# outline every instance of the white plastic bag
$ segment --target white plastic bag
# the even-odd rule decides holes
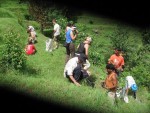
[[[47,41],[46,39],[46,51],[47,51],[51,52],[52,50],[52,39],[48,39]]]
[[[128,96],[124,96],[124,99],[125,103],[129,103],[129,101]]]

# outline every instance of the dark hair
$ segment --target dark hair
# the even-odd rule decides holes
[[[32,44],[32,38],[29,38],[28,40],[28,44]]]
[[[57,22],[57,20],[56,19],[52,19],[52,21]]]
[[[122,51],[122,49],[120,48],[116,48],[113,50]]]
[[[106,69],[115,70],[116,70],[113,64],[107,64],[106,67]]]
[[[72,25],[70,22],[66,24],[68,25],[67,26],[71,27]]]

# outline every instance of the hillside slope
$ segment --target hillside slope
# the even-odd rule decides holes
[[[27,64],[28,68],[22,72],[19,72],[14,70],[10,70],[6,73],[0,73],[0,86],[9,90],[9,91],[13,90],[12,96],[9,96],[13,98],[8,98],[8,93],[7,91],[5,99],[4,97],[2,102],[4,103],[2,107],[6,105],[12,107],[12,104],[16,106],[13,110],[18,112],[18,109],[22,108],[22,110],[29,111],[31,108],[31,111],[43,112],[52,111],[52,109],[60,112],[62,110],[59,105],[63,106],[64,108],[75,109],[79,112],[79,111],[83,111],[91,113],[107,112],[114,113],[128,113],[126,112],[135,113],[142,113],[140,112],[149,113],[149,105],[148,94],[146,90],[141,88],[138,94],[138,101],[134,101],[133,97],[130,97],[131,102],[128,104],[124,103],[120,100],[116,106],[110,102],[112,102],[106,95],[106,90],[100,87],[100,82],[105,78],[106,74],[105,68],[105,64],[103,64],[96,66],[92,64],[90,70],[92,74],[92,78],[95,83],[95,87],[88,86],[84,80],[81,87],[77,87],[73,84],[71,84],[68,80],[63,77],[63,73],[65,62],[65,49],[61,44],[59,49],[52,52],[45,51],[46,45],[46,40],[51,37],[45,37],[39,30],[40,28],[38,23],[34,21],[28,21],[24,20],[24,16],[20,15],[19,18],[15,11],[16,10],[24,15],[27,13],[27,8],[23,5],[18,6],[18,2],[8,1],[9,2],[3,1],[0,10],[2,17],[0,15],[0,36],[2,36],[5,30],[11,28],[16,29],[16,32],[21,34],[24,38],[22,39],[25,45],[22,45],[22,49],[24,49],[28,35],[26,32],[26,26],[29,24],[34,25],[37,31],[37,36],[38,34],[37,40],[39,41],[35,45],[37,49],[37,53],[32,56],[27,56]],[[109,19],[91,16],[88,13],[88,16],[84,15],[79,18],[77,25],[81,23],[86,25],[87,30],[85,31],[90,34],[94,34],[94,43],[100,43],[101,47],[93,48],[91,44],[91,50],[99,50],[96,54],[104,54],[108,51],[110,51],[112,46],[110,42],[110,38],[106,36],[113,31],[116,25],[117,24],[110,20]],[[31,101],[25,100],[28,95]],[[23,97],[18,99],[17,95],[21,95]],[[97,35],[94,30],[99,30]],[[88,24],[92,20],[94,24]],[[18,21],[20,17],[23,20]],[[16,101],[16,103],[11,101],[11,100]],[[88,17],[90,16],[90,18],[84,19]],[[2,94],[5,96],[5,93]],[[53,104],[49,104],[52,102]],[[0,43],[3,44],[3,42]]]

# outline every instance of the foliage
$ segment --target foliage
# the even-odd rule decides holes
[[[79,88],[74,85],[66,80],[62,76],[64,65],[63,59],[65,58],[65,49],[61,47],[54,52],[50,53],[44,51],[45,47],[43,44],[47,37],[45,37],[39,32],[39,37],[37,45],[38,53],[33,56],[29,56],[27,62],[29,67],[23,72],[17,72],[13,73],[10,69],[7,76],[0,76],[0,85],[8,85],[16,90],[23,91],[28,94],[30,94],[34,96],[39,97],[48,101],[53,101],[71,108],[74,107],[84,110],[87,110],[87,112],[93,112],[97,113],[102,111],[114,113],[127,112],[133,113],[142,112],[149,113],[149,105],[148,99],[145,103],[142,99],[142,102],[141,99],[142,95],[145,100],[146,98],[147,92],[143,92],[139,86],[138,99],[134,101],[131,97],[131,102],[127,104],[121,101],[117,106],[112,105],[111,100],[108,99],[104,89],[102,89],[99,84],[100,84],[98,75],[105,78],[105,73],[102,67],[105,67],[105,59],[107,59],[111,53],[110,48],[107,47],[115,47],[108,43],[109,38],[103,34],[108,33],[115,27],[104,23],[109,23],[105,20],[101,21],[95,22],[92,26],[88,24],[83,24],[78,23],[76,24],[79,32],[77,39],[75,42],[77,44],[82,41],[83,41],[86,36],[92,36],[93,41],[89,51],[90,62],[95,64],[91,66],[90,71],[92,72],[92,76],[96,76],[96,83],[95,81],[97,87],[92,88],[85,85],[84,84]],[[135,64],[131,66],[130,72],[135,78],[139,79],[137,81],[139,85],[149,86],[148,85],[150,79],[149,76],[149,50],[148,44],[139,48],[138,47],[138,36],[135,41],[129,37],[128,41],[128,46],[124,54],[131,57],[125,62],[129,64],[134,62]],[[18,40],[24,39],[16,34],[16,33],[9,31],[8,34],[5,33],[5,41],[4,42],[5,46],[4,50],[14,51],[17,50],[22,51],[18,48],[23,48],[14,44],[20,45]],[[91,28],[94,28],[95,23],[101,28],[102,22],[103,24],[102,31],[97,35],[91,33]],[[18,62],[15,55],[11,56],[7,51],[8,56],[6,57],[7,59],[11,58],[16,60],[16,64]],[[60,20],[64,18],[62,16],[59,21],[58,17],[58,23],[65,27],[64,20]],[[6,22],[1,22],[1,27],[6,26]],[[3,36],[3,30],[1,30],[0,36]],[[9,64],[9,68],[13,67],[13,64]],[[7,22],[14,23],[12,19]],[[119,81],[119,85],[123,81],[124,83],[124,78],[122,81]],[[89,16],[82,19],[86,20]],[[62,37],[64,32],[62,28]],[[9,41],[9,45],[5,43]],[[19,25],[15,23],[14,25]],[[13,49],[16,47],[18,49]],[[6,34],[7,36],[7,40],[6,38]],[[18,54],[19,52],[15,52]],[[22,55],[18,56],[18,58]],[[14,38],[19,37],[16,39]],[[36,27],[39,28],[39,26]]]
[[[148,75],[150,74],[149,70],[149,66],[150,64],[149,59],[150,59],[148,54],[150,53],[150,47],[148,43],[148,39],[147,41],[145,40],[149,38],[148,37],[146,33],[142,35],[145,45],[138,47],[135,42],[136,41],[137,43],[138,41],[135,37],[135,40],[134,39],[134,38],[130,38],[130,34],[129,30],[125,29],[125,27],[117,27],[117,29],[111,35],[112,45],[113,45],[115,49],[115,47],[120,48],[122,49],[124,53],[125,63],[125,69],[126,71],[130,71],[134,77],[135,76],[137,79],[137,81],[139,85],[143,85],[149,87],[148,83],[150,82],[149,80],[150,80]]]
[[[146,28],[148,29],[144,29],[143,33],[142,31],[142,35],[143,43],[146,44],[150,44],[150,28]]]
[[[122,51],[125,61],[125,65],[127,69],[129,69],[135,66],[136,66],[137,54],[138,48],[139,50],[138,46],[138,43],[136,45],[135,41],[139,42],[138,41],[134,36],[133,34],[131,37],[130,30],[128,27],[124,26],[117,26],[113,33],[111,34],[110,35],[111,40],[113,48],[118,48],[122,49]]]
[[[93,24],[94,22],[91,20],[89,20],[89,24]]]
[[[6,18],[14,18],[15,16],[16,15],[12,14],[12,12],[3,8],[0,8],[0,17],[3,18],[1,17]]]
[[[1,67],[3,67],[3,69],[7,70],[11,68],[18,70],[20,70],[24,68],[26,63],[26,58],[23,50],[22,45],[20,42],[20,37],[21,39],[20,35],[14,32],[12,31],[14,30],[11,30],[4,34],[4,44],[5,46],[2,51],[2,57],[0,61]]]
[[[146,86],[150,91],[150,85],[149,87],[150,79],[150,75],[149,77],[150,73],[149,70],[149,66],[145,66],[145,64],[141,63],[141,64],[136,66],[131,69],[131,73],[136,79],[138,85],[140,86],[144,85],[142,86]]]
[[[53,37],[53,29],[44,29],[43,32],[44,36],[51,38]]]

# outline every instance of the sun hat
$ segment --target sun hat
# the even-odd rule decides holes
[[[138,88],[136,84],[134,84],[131,86],[131,90],[135,92],[135,90],[136,92]]]

